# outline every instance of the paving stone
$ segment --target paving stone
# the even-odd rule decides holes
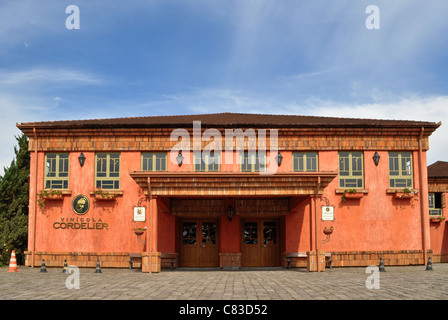
[[[102,274],[95,274],[93,269],[84,268],[80,269],[80,289],[67,289],[66,280],[71,275],[63,274],[61,268],[47,268],[47,273],[41,274],[38,268],[19,267],[20,273],[7,273],[8,267],[0,268],[0,300],[121,300],[259,300],[318,300],[322,299],[343,300],[448,300],[448,264],[433,264],[433,271],[426,271],[424,266],[388,267],[386,273],[379,273],[379,289],[367,289],[366,280],[371,274],[365,272],[366,268],[335,268],[319,273],[310,273],[300,269],[271,268],[271,269],[227,271],[218,269],[206,272],[192,271],[188,269],[177,269],[173,271],[165,271],[155,274],[149,274],[126,269],[102,269]]]

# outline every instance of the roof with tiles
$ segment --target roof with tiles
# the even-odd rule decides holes
[[[428,174],[428,178],[448,178],[448,162],[444,161],[438,161],[427,167]]]
[[[79,128],[124,127],[192,127],[194,121],[200,121],[202,127],[233,127],[237,126],[242,127],[248,126],[259,127],[320,127],[324,126],[335,127],[424,127],[433,131],[439,127],[441,123],[421,121],[399,120],[391,120],[348,118],[293,115],[256,114],[242,113],[216,113],[214,114],[178,115],[137,117],[102,119],[76,120],[60,121],[32,122],[17,124],[18,129],[37,128]]]

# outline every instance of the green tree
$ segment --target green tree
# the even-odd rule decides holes
[[[24,253],[27,249],[28,227],[29,185],[30,163],[30,153],[28,150],[28,138],[23,134],[19,137],[15,137],[19,145],[14,147],[15,157],[12,161],[10,167],[4,169],[4,174],[0,179],[0,263],[8,264],[11,256],[11,251],[15,250],[18,264],[24,264]]]

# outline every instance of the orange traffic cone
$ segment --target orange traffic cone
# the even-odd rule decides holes
[[[9,268],[8,272],[19,272],[17,265],[15,251],[16,250],[12,250],[10,262]]]

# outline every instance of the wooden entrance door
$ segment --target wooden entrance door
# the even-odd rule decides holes
[[[206,220],[199,219],[195,220],[185,220],[181,222],[180,256],[180,265],[186,267],[215,267],[219,266],[218,241],[218,226],[216,220]]]
[[[279,266],[279,225],[277,220],[247,220],[242,222],[242,266],[249,267],[264,267]]]

